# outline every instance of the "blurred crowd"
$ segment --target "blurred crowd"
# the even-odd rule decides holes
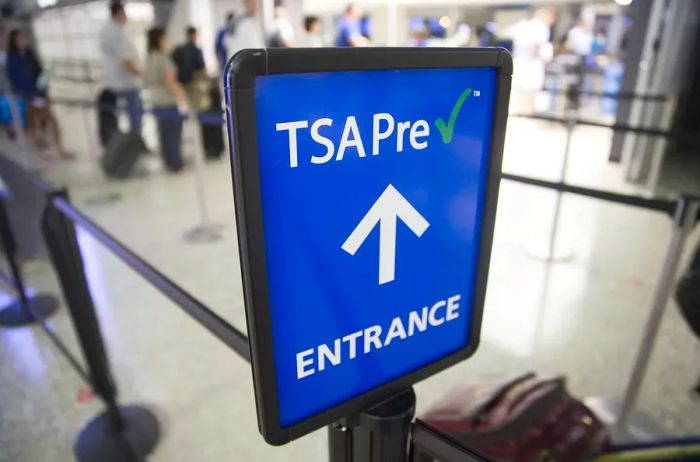
[[[335,17],[330,31],[324,30],[330,23],[317,16],[293,17],[282,2],[277,2],[270,20],[263,22],[258,0],[242,0],[242,9],[228,13],[213,35],[216,63],[207,63],[200,43],[198,30],[193,26],[186,27],[184,43],[170,44],[165,27],[151,27],[147,34],[146,57],[140,55],[125,25],[129,20],[124,3],[117,1],[109,2],[109,20],[100,28],[99,43],[103,71],[103,88],[96,102],[100,108],[99,133],[102,144],[107,147],[118,129],[116,107],[123,108],[129,121],[129,133],[139,135],[146,106],[156,117],[162,161],[168,171],[177,172],[186,166],[181,152],[182,114],[204,114],[221,110],[220,78],[227,62],[237,51],[248,48],[277,47],[362,47],[375,45],[373,18],[357,3],[350,3]],[[423,47],[446,46],[452,47],[499,46],[511,50],[514,58],[515,108],[529,112],[549,109],[553,104],[551,98],[542,100],[542,95],[561,87],[587,89],[587,76],[596,73],[603,76],[605,91],[613,92],[618,89],[622,73],[620,60],[609,54],[607,25],[570,17],[566,33],[555,36],[557,13],[554,8],[539,8],[507,27],[494,21],[477,24],[468,22],[469,17],[409,17],[406,46]],[[70,159],[74,156],[64,148],[59,127],[52,110],[48,89],[48,79],[38,55],[30,46],[31,42],[22,30],[2,27],[2,36],[5,47],[0,60],[3,70],[0,80],[0,121],[11,136],[18,128],[9,123],[12,119],[10,100],[14,99],[25,124],[29,147],[37,157]],[[206,157],[218,158],[224,145],[220,128],[212,129],[211,124],[201,123],[202,143]],[[552,77],[566,75],[568,82]],[[147,105],[143,101],[143,95],[147,95]]]

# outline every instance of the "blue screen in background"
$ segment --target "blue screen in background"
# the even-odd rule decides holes
[[[257,77],[255,97],[264,233],[275,370],[281,427],[286,427],[440,359],[468,345],[496,90],[496,71],[493,67],[291,74]]]

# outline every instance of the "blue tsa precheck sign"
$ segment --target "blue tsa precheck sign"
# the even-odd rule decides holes
[[[268,441],[279,444],[365,407],[470,355],[477,346],[493,224],[510,77],[509,58],[501,49],[477,52],[438,50],[441,60],[424,51],[392,49],[383,52],[339,50],[313,51],[292,52],[288,50],[247,52],[234,59],[228,80],[235,191],[247,312],[261,428]]]

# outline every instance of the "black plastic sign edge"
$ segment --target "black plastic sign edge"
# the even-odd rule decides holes
[[[494,228],[512,71],[512,58],[506,50],[498,48],[465,49],[453,48],[375,48],[356,49],[328,48],[324,49],[268,49],[242,50],[229,61],[224,75],[234,195],[243,287],[259,428],[266,441],[273,445],[282,445],[327,425],[367,409],[399,393],[415,383],[433,375],[471,356],[478,347]],[[497,85],[490,146],[489,168],[471,322],[470,342],[466,347],[439,360],[288,427],[280,427],[274,365],[259,174],[254,86],[256,77],[273,74],[395,69],[459,68],[466,67],[492,67],[497,69]]]

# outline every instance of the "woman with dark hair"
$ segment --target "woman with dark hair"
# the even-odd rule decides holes
[[[35,54],[28,44],[25,35],[20,31],[15,29],[10,32],[8,43],[7,60],[7,72],[14,92],[24,100],[27,109],[28,129],[28,137],[34,151],[41,157],[47,159],[39,148],[42,127],[46,126],[51,130],[60,158],[69,159],[73,157],[63,147],[60,131],[49,101],[42,67]]]
[[[168,170],[175,172],[180,171],[184,166],[181,153],[181,139],[183,120],[183,116],[179,108],[186,107],[186,94],[177,81],[176,69],[167,50],[167,39],[164,29],[160,27],[149,29],[147,36],[147,43],[148,53],[144,73],[144,82],[145,88],[149,93],[150,99],[157,122],[162,156],[164,163]]]

